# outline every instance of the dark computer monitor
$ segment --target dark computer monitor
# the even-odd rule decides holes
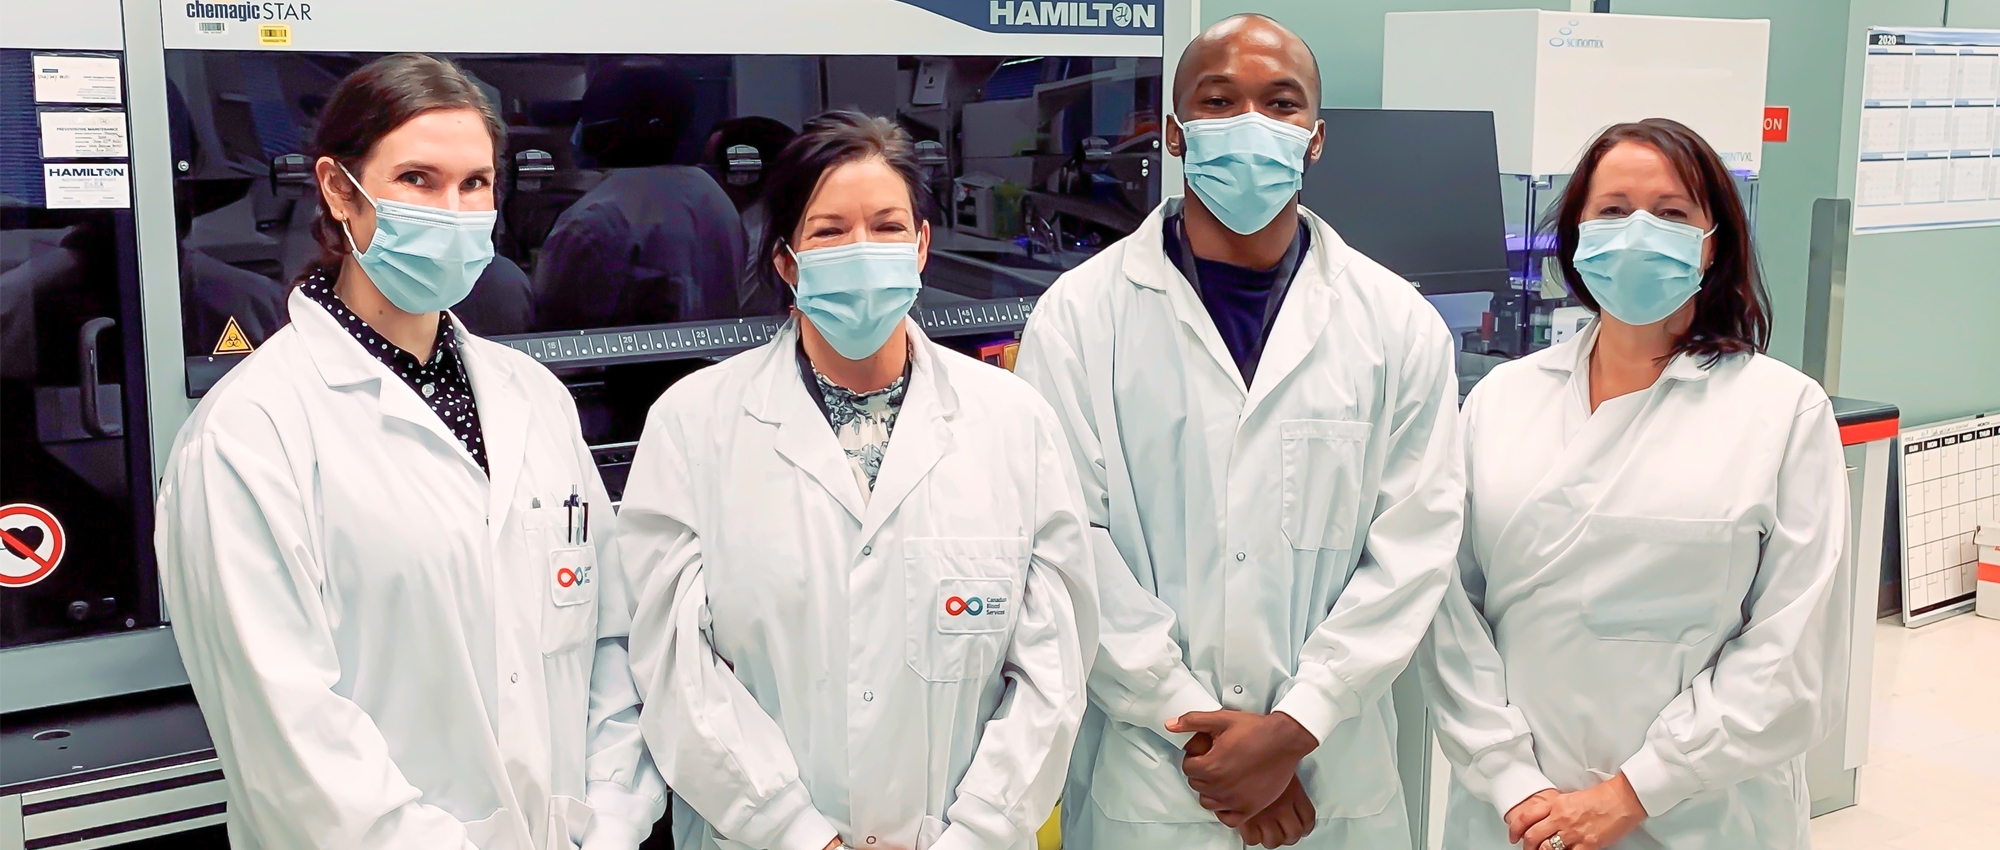
[[[1418,285],[1425,295],[1505,290],[1509,280],[1495,132],[1492,113],[1412,110],[1322,109],[1326,141],[1322,156],[1305,174],[1301,200],[1330,224],[1348,244]]]

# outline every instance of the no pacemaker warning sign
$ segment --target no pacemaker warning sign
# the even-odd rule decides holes
[[[234,317],[230,316],[227,320],[225,327],[212,353],[216,355],[231,354],[246,354],[251,352],[255,349],[248,340]]]
[[[24,587],[37,583],[52,574],[60,563],[67,547],[62,526],[50,512],[39,506],[23,503],[0,506],[0,558],[0,588]]]

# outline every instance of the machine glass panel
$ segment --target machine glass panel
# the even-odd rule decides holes
[[[766,343],[785,320],[779,294],[759,282],[765,171],[806,119],[829,108],[852,108],[895,121],[912,135],[933,202],[931,254],[914,316],[932,337],[1002,365],[1037,296],[1054,281],[1136,227],[1160,199],[1163,32],[1168,18],[1191,10],[1164,0],[1112,4],[913,0],[828,3],[821,0],[573,0],[560,4],[481,0],[345,0],[337,4],[192,4],[160,0],[181,248],[187,394],[196,398],[287,320],[286,291],[326,250],[311,235],[317,204],[309,144],[331,91],[344,76],[381,55],[415,50],[456,60],[498,108],[509,137],[501,155],[495,260],[455,312],[473,331],[512,346],[554,370],[570,388],[614,497],[647,409],[670,382],[705,363]]]
[[[481,86],[507,123],[494,261],[455,312],[472,332],[510,342],[563,374],[576,393],[593,446],[634,442],[646,408],[670,381],[711,359],[767,340],[785,313],[777,294],[757,276],[769,258],[755,256],[766,216],[759,200],[765,169],[808,116],[847,106],[896,120],[914,138],[929,181],[933,238],[917,312],[935,336],[958,337],[970,348],[1017,333],[1035,298],[1060,276],[1133,229],[1159,200],[1161,76],[1157,57],[967,56],[660,55],[564,54],[450,54]],[[340,78],[381,54],[170,49],[167,56],[190,395],[198,395],[286,322],[289,286],[322,258],[311,228],[318,212],[308,148],[318,114]]]
[[[0,48],[0,348],[0,550],[0,648],[159,625],[162,621],[151,547],[151,483],[135,235],[125,125],[122,58],[119,51],[44,50],[12,46]]]

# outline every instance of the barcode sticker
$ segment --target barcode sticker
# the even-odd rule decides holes
[[[226,34],[227,30],[227,26],[226,22],[214,21],[197,22],[198,32],[205,35],[219,35]]]
[[[273,24],[269,25],[259,25],[258,30],[259,44],[269,46],[287,46],[291,44],[291,34],[289,25],[283,24]]]

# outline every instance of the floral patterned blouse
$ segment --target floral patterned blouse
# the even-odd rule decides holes
[[[890,441],[891,433],[904,400],[909,379],[909,369],[906,364],[905,374],[883,389],[865,393],[856,393],[832,382],[812,366],[801,348],[799,355],[802,376],[809,375],[808,385],[846,455],[865,502],[871,495]]]

